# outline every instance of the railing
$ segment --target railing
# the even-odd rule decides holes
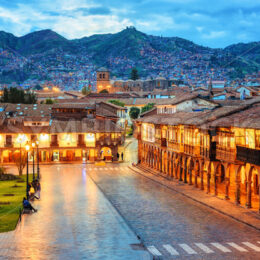
[[[200,148],[201,147],[192,145],[184,144],[184,153],[191,155],[198,156],[200,155]]]
[[[180,148],[180,144],[174,141],[168,141],[168,147],[169,147],[176,151],[177,152],[179,152]]]
[[[260,166],[260,150],[253,149],[245,147],[239,146],[237,146],[237,160],[250,163],[255,164]]]
[[[200,148],[200,156],[205,158],[209,158],[210,156],[210,152],[209,148],[201,147]]]
[[[114,138],[107,137],[105,138],[100,138],[96,140],[96,143],[102,145],[109,145],[113,144],[120,145],[124,143],[124,137]]]
[[[236,159],[236,149],[234,148],[225,147],[217,145],[216,150],[216,159],[230,162],[234,162]]]

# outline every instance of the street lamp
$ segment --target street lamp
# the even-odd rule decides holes
[[[34,153],[35,144],[33,141],[32,145],[33,151],[33,180],[35,180],[35,166]]]
[[[29,153],[30,147],[28,141],[27,142],[27,143],[25,147],[26,148],[27,156],[27,164],[26,179],[26,197],[28,201],[29,197]]]
[[[36,140],[36,148],[37,162],[37,179],[39,180],[40,179],[40,175],[39,162],[39,151],[38,150],[39,146],[39,142],[40,141]]]

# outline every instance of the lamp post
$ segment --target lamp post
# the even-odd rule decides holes
[[[40,175],[39,162],[39,151],[38,150],[39,146],[39,142],[40,141],[36,140],[36,149],[37,163],[37,179],[39,180],[40,179]]]
[[[26,145],[27,146],[25,146],[27,154],[27,164],[26,179],[26,197],[28,201],[29,198],[29,153],[30,147],[28,141]]]
[[[33,154],[33,180],[35,180],[35,161],[34,156],[35,158],[34,153],[35,144],[33,141],[32,146],[33,150],[32,148]]]

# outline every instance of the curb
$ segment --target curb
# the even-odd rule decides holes
[[[194,201],[215,211],[233,219],[248,226],[257,230],[260,231],[260,228],[249,223],[233,216],[219,209],[209,205],[190,196],[185,193],[175,189],[172,187],[168,185],[154,179],[140,172],[135,169],[132,169],[135,167],[131,166],[128,166],[129,168],[130,169],[136,173],[137,173],[148,179],[149,179],[163,186],[180,194]],[[163,177],[159,175],[158,176],[154,175],[157,177]],[[140,171],[142,171],[141,169]]]

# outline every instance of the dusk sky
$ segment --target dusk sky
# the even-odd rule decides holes
[[[108,33],[114,33],[123,29],[127,26],[133,25],[139,30],[146,33],[154,35],[171,36],[176,36],[191,40],[199,44],[212,47],[224,47],[230,44],[241,42],[259,41],[260,29],[260,0],[219,0],[215,1],[205,0],[133,0],[129,1],[115,0],[46,0],[42,1],[36,0],[0,0],[0,30],[12,33],[18,37],[33,31],[45,29],[51,29],[69,39],[79,38],[93,34]]]

